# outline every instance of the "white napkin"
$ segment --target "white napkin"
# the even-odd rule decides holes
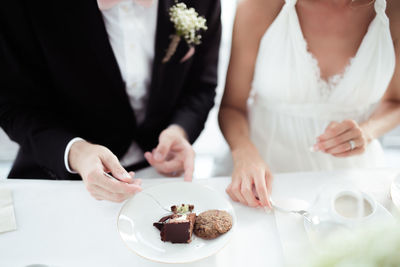
[[[295,214],[287,213],[283,213],[278,211],[274,211],[276,223],[280,238],[284,256],[285,260],[286,266],[308,266],[308,260],[310,259],[312,251],[312,247],[304,227],[304,221],[303,217]],[[295,210],[304,209],[308,208],[305,207],[301,200],[292,199],[288,198],[283,200],[278,201],[280,206],[289,210],[291,206]]]
[[[16,230],[17,229],[14,211],[12,195],[12,191],[6,188],[0,188],[0,233]]]

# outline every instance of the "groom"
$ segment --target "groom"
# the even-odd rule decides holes
[[[160,172],[172,176],[184,173],[185,180],[190,180],[193,172],[194,153],[190,144],[194,142],[202,130],[209,111],[213,105],[217,80],[218,55],[221,31],[220,16],[220,4],[218,0],[179,0],[205,17],[208,29],[200,32],[202,44],[196,45],[192,50],[183,37],[169,61],[164,60],[173,36],[176,32],[168,10],[175,4],[175,0],[85,0],[62,1],[44,0],[33,1],[14,0],[0,6],[0,124],[12,140],[20,144],[20,150],[8,178],[83,179],[89,192],[97,199],[122,201],[140,189],[140,181],[133,178],[133,171],[151,165]],[[102,171],[109,172],[120,181],[107,178]]]

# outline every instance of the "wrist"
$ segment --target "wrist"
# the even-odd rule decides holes
[[[253,157],[259,155],[259,153],[257,149],[252,142],[248,141],[245,141],[238,144],[231,148],[233,161],[236,162],[236,161],[240,161],[244,158],[248,158],[249,154],[250,155],[252,159]]]
[[[167,129],[173,132],[182,137],[186,140],[188,140],[188,136],[185,130],[180,126],[176,124],[171,124],[173,125],[170,125]]]
[[[80,159],[79,159],[82,154],[87,146],[91,144],[84,140],[79,140],[75,142],[74,142],[71,147],[69,151],[68,158],[68,163],[71,170],[79,173],[79,165]]]
[[[369,121],[363,122],[365,123],[360,124],[360,127],[362,131],[362,133],[365,139],[368,144],[373,141],[376,137],[373,133],[372,126],[371,128],[371,123]]]

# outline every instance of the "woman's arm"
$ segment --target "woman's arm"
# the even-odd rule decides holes
[[[394,42],[396,58],[396,65],[393,77],[389,86],[383,98],[381,103],[375,112],[366,123],[362,124],[362,128],[368,133],[369,140],[380,137],[400,124],[400,1],[390,0],[388,3],[388,15],[390,22],[392,37]]]
[[[250,140],[247,116],[247,102],[251,88],[255,65],[260,41],[264,33],[275,18],[282,6],[283,1],[279,0],[270,1],[256,0],[245,0],[240,3],[238,7],[234,25],[231,55],[226,82],[226,86],[219,113],[219,121],[220,127],[231,149],[234,162],[234,171],[232,175],[232,183],[228,186],[227,191],[230,196],[234,201],[238,201],[248,206],[269,205],[267,189],[271,190],[271,177],[268,168],[259,155],[257,150]],[[259,198],[259,201],[253,192],[254,185]]]

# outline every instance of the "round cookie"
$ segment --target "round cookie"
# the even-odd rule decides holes
[[[199,214],[196,218],[194,229],[194,233],[198,236],[204,239],[214,239],[227,232],[231,229],[232,225],[232,217],[228,212],[220,210],[209,210]]]

